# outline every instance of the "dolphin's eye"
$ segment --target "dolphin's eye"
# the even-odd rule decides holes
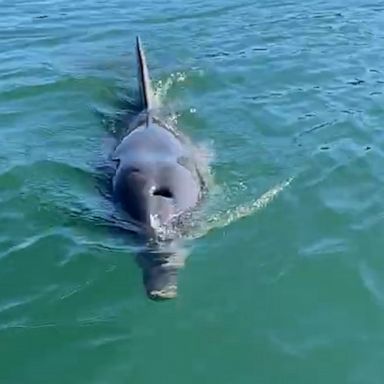
[[[167,188],[157,188],[153,191],[153,195],[156,196],[160,196],[168,198],[172,198],[173,196],[172,192]]]

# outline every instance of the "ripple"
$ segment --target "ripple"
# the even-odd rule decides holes
[[[368,264],[365,260],[359,266],[360,276],[365,287],[375,302],[379,304],[382,309],[384,305],[384,288],[383,277],[379,271],[377,271],[370,266]]]
[[[308,2],[267,0],[262,7],[246,1],[204,2],[200,0],[127,3],[121,0],[70,2],[62,0],[2,0],[1,5],[0,103],[2,151],[0,155],[0,318],[2,363],[0,381],[15,383],[51,381],[60,382],[136,382],[169,381],[252,382],[311,382],[314,372],[328,372],[328,381],[378,383],[382,377],[383,267],[381,260],[383,211],[383,109],[380,101],[383,92],[382,3],[358,0],[348,3],[312,0]],[[93,166],[105,153],[102,141],[106,134],[104,120],[116,120],[127,111],[120,101],[133,98],[136,88],[136,66],[132,41],[140,33],[146,48],[153,81],[161,102],[170,106],[171,119],[197,142],[210,143],[215,153],[211,163],[215,179],[212,204],[207,206],[206,236],[194,240],[195,247],[180,280],[180,297],[174,303],[149,303],[143,296],[140,273],[132,257],[136,249],[109,218],[114,207],[96,191]],[[291,175],[296,177],[287,189],[277,187]]]
[[[175,16],[160,18],[151,18],[144,21],[147,23],[154,24],[158,23],[162,23],[177,22],[188,19],[198,19],[214,17],[216,18],[221,15],[223,15],[235,10],[240,9],[244,9],[253,5],[253,3],[246,2],[240,4],[218,7],[212,9],[196,12],[185,14],[179,14]]]

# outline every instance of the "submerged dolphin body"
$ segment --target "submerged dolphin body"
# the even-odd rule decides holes
[[[146,250],[140,253],[139,263],[143,271],[143,280],[149,297],[155,299],[171,298],[176,296],[177,290],[177,266],[173,266],[168,262],[178,251],[176,239],[160,240],[158,234],[161,229],[177,226],[183,218],[197,206],[202,197],[204,187],[204,183],[195,160],[191,147],[183,136],[169,127],[156,116],[152,89],[144,52],[139,37],[137,36],[136,45],[139,93],[142,110],[130,125],[126,134],[115,149],[112,158],[116,163],[112,184],[112,193],[114,201],[120,205],[137,229],[137,233],[144,239],[147,245]]]

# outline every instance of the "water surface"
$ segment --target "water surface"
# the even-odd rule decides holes
[[[264,384],[293,383],[382,383],[384,379],[384,263],[381,253],[383,246],[383,122],[384,4],[360,0],[255,1],[123,1],[1,0],[0,41],[0,266],[0,384],[71,383],[260,383]],[[122,113],[121,101],[131,97],[135,86],[134,38],[139,32],[144,42],[157,94],[169,107],[179,127],[214,156],[211,165],[216,183],[203,236],[191,241],[192,251],[180,276],[178,300],[155,304],[146,298],[130,240],[99,225],[93,216],[101,217],[112,208],[95,187],[95,165],[107,152],[106,130],[112,129],[116,116]]]

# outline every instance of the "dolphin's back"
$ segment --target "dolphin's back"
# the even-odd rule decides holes
[[[146,125],[142,125],[132,130],[132,132],[125,136],[116,148],[113,154],[113,158],[119,161],[120,164],[130,160],[132,157],[137,158],[150,158],[155,161],[166,160],[176,161],[180,157],[189,156],[188,150],[176,136],[170,131],[152,122]]]
[[[202,196],[203,184],[194,155],[193,149],[184,137],[166,124],[155,113],[154,94],[150,84],[150,79],[146,60],[139,36],[136,41],[139,95],[142,110],[129,124],[125,135],[115,149],[112,158],[116,163],[116,167],[112,185],[113,200],[121,206],[138,232],[144,240],[150,240],[148,248],[140,257],[140,264],[143,270],[143,278],[149,296],[153,298],[170,298],[176,296],[176,266],[172,267],[168,261],[175,253],[175,246],[178,241],[178,229],[188,222],[190,212],[196,208]]]
[[[150,225],[150,216],[158,216],[160,224],[166,224],[172,217],[192,208],[196,205],[200,197],[201,188],[195,167],[190,159],[191,153],[173,133],[159,125],[151,123],[147,126],[140,126],[127,135],[117,147],[112,158],[117,161],[119,165],[114,180],[115,197],[122,203],[126,211],[137,221]]]
[[[175,216],[179,216],[195,207],[201,196],[202,187],[198,171],[191,148],[184,140],[159,119],[154,116],[153,94],[145,55],[139,37],[137,37],[136,44],[139,92],[143,111],[138,115],[146,118],[139,118],[118,145],[111,158],[117,162],[117,166],[113,181],[114,197],[123,207],[126,212],[137,222],[142,224],[146,227],[154,227],[154,219],[158,220],[158,224],[169,224]]]

